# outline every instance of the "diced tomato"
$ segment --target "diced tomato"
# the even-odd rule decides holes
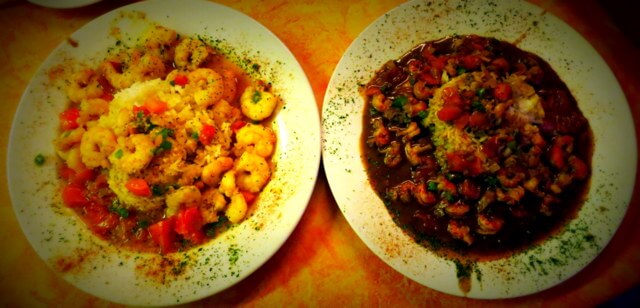
[[[62,198],[64,203],[68,206],[72,208],[77,208],[86,206],[90,202],[85,195],[85,189],[81,186],[73,184],[69,184],[63,187],[62,194]]]
[[[117,214],[109,212],[109,210],[103,205],[95,203],[91,203],[86,207],[85,220],[91,229],[96,233],[102,235],[113,229],[118,225],[119,221],[119,217]]]
[[[245,121],[238,120],[231,124],[231,128],[234,132],[234,133],[236,132],[247,124]]]
[[[481,194],[481,191],[479,186],[470,180],[469,179],[465,179],[459,186],[459,191],[463,196],[469,200],[475,200],[479,198]]]
[[[563,149],[561,147],[557,146],[552,146],[549,152],[549,159],[552,165],[558,169],[562,169],[564,168],[566,164],[565,159],[565,153]]]
[[[203,124],[203,126],[198,136],[199,141],[204,145],[208,145],[212,142],[215,135],[216,130],[214,126],[206,124]]]
[[[176,248],[175,243],[176,239],[175,226],[175,216],[172,216],[156,223],[148,227],[148,229],[152,239],[161,249],[161,253],[165,254],[173,252]]]
[[[568,136],[558,136],[553,139],[553,143],[549,151],[549,159],[552,165],[558,169],[563,169],[566,165],[568,155],[570,151],[569,150],[573,145],[573,137],[566,135]]]
[[[96,173],[93,169],[86,169],[76,173],[70,178],[70,182],[79,186],[84,186],[87,182],[92,180],[95,179]]]
[[[106,175],[102,174],[97,175],[94,182],[96,188],[104,188],[108,187],[107,179]]]
[[[474,111],[470,116],[469,121],[469,125],[477,128],[482,127],[488,124],[489,121],[486,114],[483,112],[478,111]]]
[[[151,113],[150,112],[145,106],[133,106],[132,110],[133,112],[136,116],[141,112],[146,116],[147,116]]]
[[[459,92],[457,88],[453,87],[447,87],[442,90],[442,97],[445,106],[450,105],[457,106],[461,106],[462,104],[462,100]]]
[[[494,97],[497,99],[501,101],[505,101],[511,98],[512,94],[512,90],[511,86],[507,83],[499,83],[494,90]]]
[[[490,137],[482,144],[481,149],[482,152],[489,157],[493,157],[497,155],[500,149],[499,141],[498,137],[494,136]]]
[[[175,232],[181,235],[186,239],[194,243],[201,243],[205,239],[205,235],[202,231],[202,226],[204,225],[204,221],[201,213],[199,208],[195,207],[189,207],[182,210],[176,215]]]
[[[438,70],[442,70],[446,65],[448,58],[447,56],[439,56],[437,57],[430,54],[427,57],[427,61],[428,61],[430,65]]]
[[[133,178],[129,180],[128,180],[125,186],[129,191],[135,195],[143,197],[147,197],[151,196],[152,192],[148,184],[144,179],[138,178]]]
[[[461,58],[462,65],[465,69],[470,70],[476,69],[480,67],[482,62],[480,58],[480,57],[473,55],[466,55]]]
[[[446,154],[447,160],[447,164],[450,170],[456,172],[462,172],[466,170],[466,163],[463,155],[455,152],[450,152]]]
[[[462,113],[462,109],[456,106],[443,106],[436,114],[439,119],[443,121],[451,121],[457,119]]]
[[[491,62],[491,64],[496,70],[503,71],[507,71],[509,67],[509,65],[506,59],[504,58],[497,58]]]
[[[470,117],[468,113],[462,113],[454,122],[454,126],[459,129],[462,130],[466,127],[469,122]]]
[[[242,195],[243,195],[245,200],[248,205],[253,203],[255,200],[258,194],[247,191],[241,191]]]
[[[70,108],[60,113],[59,117],[61,124],[61,128],[66,131],[67,130],[72,130],[79,127],[79,123],[78,125],[77,120],[78,119],[80,114],[78,113],[80,112],[78,108]]]
[[[485,171],[483,166],[482,164],[482,160],[478,157],[474,155],[471,159],[467,160],[467,169],[469,174],[473,176],[475,176],[479,175]]]
[[[447,162],[449,169],[454,172],[460,172],[471,175],[475,176],[481,174],[484,170],[481,159],[474,155],[469,155],[465,156],[464,154],[455,152],[450,152],[446,154]]]
[[[426,85],[438,85],[440,84],[440,80],[432,75],[430,72],[425,72],[418,75],[418,77],[419,79],[424,81]]]
[[[177,74],[174,80],[174,84],[177,85],[184,86],[188,83],[188,79],[186,75],[182,74]]]
[[[146,108],[150,113],[155,114],[159,114],[164,112],[168,110],[168,106],[167,102],[161,101],[158,97],[154,95],[155,96],[151,96],[145,100],[144,104],[144,108]]]
[[[71,168],[64,164],[59,170],[59,174],[62,178],[66,180],[69,180],[75,175],[75,171]]]

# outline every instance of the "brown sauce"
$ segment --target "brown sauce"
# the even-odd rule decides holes
[[[593,137],[588,123],[566,85],[544,60],[509,43],[479,36],[454,36],[418,45],[400,58],[386,63],[362,90],[365,99],[364,128],[361,142],[364,162],[372,186],[387,207],[395,222],[419,243],[443,255],[461,255],[475,259],[490,259],[503,257],[545,239],[558,230],[577,213],[588,191],[593,147]],[[473,141],[471,148],[457,145],[459,138],[444,135],[463,136]],[[543,114],[529,110],[532,101],[544,110]]]

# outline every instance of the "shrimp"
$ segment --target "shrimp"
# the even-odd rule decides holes
[[[265,158],[251,152],[244,152],[236,162],[235,170],[237,171],[236,178],[236,182],[239,189],[255,193],[260,192],[267,183],[271,175],[271,168]]]
[[[135,51],[130,55],[122,54],[113,59],[105,61],[100,65],[101,72],[113,87],[118,90],[127,88],[135,82],[149,80],[162,77],[166,72],[166,68],[164,63],[161,58],[151,53],[143,54],[139,51]]]
[[[230,197],[235,193],[237,192],[236,181],[236,173],[233,169],[231,170],[230,170],[225,173],[220,181],[220,184],[218,188],[220,192],[224,194],[225,196]]]
[[[73,147],[81,142],[82,138],[86,131],[82,126],[77,128],[70,131],[66,131],[57,138],[55,142],[56,147],[58,150],[65,151]]]
[[[507,204],[511,204],[512,205],[518,203],[522,198],[525,194],[525,189],[521,186],[517,186],[513,188],[509,188],[504,191],[501,189],[497,189],[496,193],[498,202],[499,201],[506,202]]]
[[[206,107],[219,101],[223,97],[224,89],[224,82],[222,76],[214,70],[207,68],[199,68],[190,72],[188,76],[189,83],[188,85],[193,93],[194,99],[199,106]]]
[[[99,98],[83,99],[80,105],[80,113],[78,121],[78,124],[81,125],[85,124],[91,121],[97,120],[101,116],[108,113],[109,109],[109,102],[103,99]]]
[[[422,183],[417,184],[413,187],[412,191],[413,195],[418,203],[422,205],[434,205],[437,201],[437,197],[434,192],[429,191],[427,186],[426,183],[422,182]]]
[[[396,141],[392,141],[389,146],[379,151],[380,152],[385,154],[383,161],[384,162],[386,166],[393,167],[397,166],[402,160],[401,149],[401,145],[400,143]]]
[[[104,94],[104,90],[99,81],[99,74],[93,70],[89,69],[85,69],[75,73],[72,77],[70,84],[66,89],[67,95],[72,102],[80,102],[84,99],[88,99],[100,97]]]
[[[181,69],[194,70],[198,68],[205,63],[211,51],[204,42],[196,39],[186,38],[176,46],[175,52],[174,61],[177,67]]]
[[[191,207],[195,206],[199,204],[202,198],[201,194],[197,187],[192,185],[190,185],[181,187],[177,190],[170,193],[166,197],[166,206],[167,204],[166,215],[169,217],[175,215],[181,208],[186,207]]]
[[[277,97],[271,93],[264,90],[264,89],[252,86],[248,86],[241,96],[240,101],[241,110],[243,114],[252,120],[256,121],[260,121],[269,117],[273,113],[278,102]]]
[[[149,135],[141,134],[135,134],[128,137],[118,138],[118,147],[109,158],[114,167],[120,169],[129,174],[136,172],[142,169],[152,160],[153,156],[154,143]]]
[[[396,186],[395,186],[388,190],[387,195],[391,200],[399,200],[404,203],[407,203],[411,201],[412,193],[414,189],[415,184],[411,181],[407,181],[409,180],[403,182]]]
[[[68,153],[67,157],[65,161],[66,161],[67,166],[74,170],[74,171],[79,172],[86,169],[86,167],[82,161],[82,156],[79,148],[78,147],[74,147],[68,151]]]
[[[228,207],[225,213],[230,222],[234,223],[238,223],[242,221],[245,217],[247,212],[248,207],[245,199],[243,194],[239,193],[235,193],[232,197]]]
[[[220,181],[223,173],[229,170],[233,167],[233,159],[229,157],[218,157],[212,162],[208,164],[202,169],[202,173],[201,178],[207,185],[213,186],[218,185]]]
[[[371,103],[372,105],[377,111],[382,112],[388,110],[391,105],[391,100],[387,99],[384,94],[378,93],[372,97]]]
[[[260,156],[266,158],[272,155],[275,146],[276,138],[275,134],[270,128],[260,125],[248,123],[236,132],[236,144],[234,148],[234,153],[238,156],[247,151],[251,151]]]
[[[518,186],[525,178],[525,173],[520,171],[516,170],[518,168],[509,168],[507,167],[499,170],[497,174],[497,178],[504,187],[512,188]]]
[[[504,219],[497,217],[492,217],[482,214],[477,217],[478,228],[477,232],[480,234],[489,235],[497,233],[504,225]]]
[[[178,38],[177,31],[170,29],[157,25],[156,25],[146,30],[144,37],[145,37],[144,45],[147,51],[154,53],[154,55],[160,56],[166,59],[162,60],[169,60],[172,58],[168,51],[170,50],[170,46],[174,44],[174,43]]]
[[[370,146],[375,145],[378,147],[382,147],[389,144],[391,141],[391,136],[389,131],[384,124],[382,118],[373,118],[371,124],[373,129],[372,135],[368,138],[367,142]]]
[[[407,142],[419,134],[420,134],[420,129],[417,124],[416,122],[411,122],[407,127],[403,129],[399,128],[391,128],[391,130],[395,131],[397,136],[402,136],[403,142]]]
[[[131,67],[131,71],[134,75],[137,81],[142,80],[144,81],[163,77],[166,73],[166,68],[164,63],[161,58],[157,56],[150,53],[147,53],[140,58],[140,60]]]
[[[89,168],[94,168],[99,167],[108,168],[110,165],[108,157],[117,147],[116,138],[113,132],[107,128],[96,126],[89,129],[82,137],[80,144],[80,151],[82,158],[82,162]]]
[[[424,161],[424,157],[421,157],[421,153],[432,150],[433,146],[430,144],[423,144],[425,145],[418,144],[414,145],[409,142],[407,142],[404,147],[405,155],[412,166],[415,166],[420,164]]]
[[[460,202],[456,202],[447,205],[444,210],[451,217],[461,217],[468,213],[470,209],[470,206],[464,203]]]
[[[448,225],[447,230],[454,238],[461,240],[470,245],[473,243],[473,238],[470,233],[470,228],[462,223],[462,222],[455,220],[451,220]]]
[[[227,201],[225,197],[219,190],[214,188],[211,188],[204,191],[201,195],[201,208],[203,216],[205,223],[215,222],[218,221],[218,212],[222,211],[227,205]]]
[[[485,210],[488,206],[496,200],[496,194],[495,192],[491,190],[487,190],[481,197],[478,201],[477,206],[477,212],[481,212]]]

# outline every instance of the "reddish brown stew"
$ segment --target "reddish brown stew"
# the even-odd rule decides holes
[[[395,222],[418,242],[439,253],[491,258],[504,256],[546,239],[577,214],[589,187],[593,138],[589,124],[568,88],[549,64],[539,57],[504,41],[472,35],[448,37],[420,44],[398,59],[387,62],[361,90],[366,100],[362,141],[364,161],[371,184],[388,209]]]

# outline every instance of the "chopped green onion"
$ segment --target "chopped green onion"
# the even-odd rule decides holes
[[[485,88],[481,88],[477,90],[477,96],[482,97],[484,94],[486,90]]]
[[[472,110],[476,111],[480,111],[482,112],[486,111],[486,110],[483,104],[479,101],[473,101],[471,104],[471,106]]]
[[[114,156],[116,159],[120,159],[123,155],[123,150],[121,149],[119,149],[114,152]]]
[[[166,190],[163,186],[159,185],[152,185],[151,188],[152,194],[155,196],[160,196],[164,194]]]
[[[261,99],[262,97],[261,92],[256,90],[257,91],[254,91],[252,98],[252,102],[254,103],[258,103]]]
[[[166,140],[163,140],[161,144],[156,148],[153,150],[153,154],[155,155],[171,149],[172,147],[172,143]]]
[[[398,109],[402,109],[404,105],[408,102],[408,98],[405,96],[399,96],[395,98],[394,98],[391,106]]]
[[[129,213],[127,209],[121,206],[121,204],[119,200],[118,199],[114,199],[112,202],[111,206],[109,207],[109,211],[117,214],[121,217],[126,218],[129,216]]]

